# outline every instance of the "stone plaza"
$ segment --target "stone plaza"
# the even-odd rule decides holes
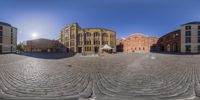
[[[121,53],[96,57],[89,57],[74,55],[73,54],[69,55],[62,53],[33,53],[31,54],[28,53],[24,54],[10,54],[0,55],[0,99],[13,100],[87,100],[184,100],[199,100],[200,94],[200,55],[187,55],[150,53],[142,54]]]

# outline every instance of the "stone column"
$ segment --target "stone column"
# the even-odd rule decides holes
[[[82,53],[85,53],[85,31],[83,31],[82,34]]]
[[[107,33],[108,35],[108,45],[111,46],[111,35]]]
[[[94,53],[95,53],[94,48],[94,32],[90,34],[92,35],[91,39],[91,52]]]

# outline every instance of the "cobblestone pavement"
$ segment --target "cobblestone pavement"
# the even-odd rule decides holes
[[[199,100],[200,94],[200,55],[177,55],[157,54],[151,53],[149,54],[117,54],[98,57],[79,57],[81,56],[64,57],[60,58],[55,56],[65,55],[67,54],[34,54],[37,56],[27,55],[18,55],[12,54],[0,55],[0,99],[17,100],[31,100],[35,99],[58,100],[124,100],[187,100]]]

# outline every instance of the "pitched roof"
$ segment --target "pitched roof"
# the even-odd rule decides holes
[[[182,25],[180,26],[191,24],[200,24],[200,21],[193,21],[195,22],[190,22]]]

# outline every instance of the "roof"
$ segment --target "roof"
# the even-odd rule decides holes
[[[3,22],[0,22],[0,25],[10,26],[11,28],[11,25],[7,23]]]
[[[51,41],[53,40],[42,38],[36,38],[38,39],[26,40],[29,41],[35,41],[44,40]]]
[[[133,33],[135,34],[131,34],[127,37],[136,36],[144,36],[145,38],[145,35],[141,33]]]
[[[86,30],[89,29],[87,30],[92,29],[99,29],[102,30],[100,29],[110,31],[117,33],[114,31],[109,29],[96,27],[91,27],[93,28],[82,28],[83,30],[86,29]]]
[[[172,33],[180,33],[182,31],[180,29],[170,32],[168,32],[168,33],[160,37],[161,38],[166,36]]]
[[[182,25],[180,26],[191,24],[200,24],[200,21],[193,21],[195,22],[190,22]]]

